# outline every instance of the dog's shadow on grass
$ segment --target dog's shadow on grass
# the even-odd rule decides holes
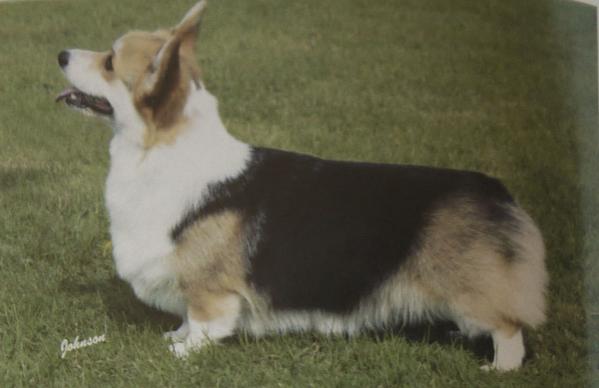
[[[41,169],[27,168],[0,168],[0,188],[10,189],[16,186],[20,186],[34,182],[39,183],[38,181],[47,178],[47,174]]]
[[[151,307],[147,306],[137,299],[129,285],[116,277],[93,283],[85,283],[70,279],[62,280],[61,287],[63,291],[73,294],[85,294],[92,293],[97,294],[101,297],[106,309],[109,318],[123,327],[133,325],[149,328],[158,334],[176,328],[180,323],[180,319]],[[412,343],[431,344],[439,344],[449,346],[456,346],[470,351],[480,360],[492,361],[493,355],[493,344],[490,336],[481,336],[473,339],[469,339],[459,334],[457,326],[448,320],[431,324],[427,323],[406,325],[390,328],[382,332],[370,331],[364,334],[376,340],[384,340],[385,336],[391,335],[401,337]],[[238,344],[242,342],[240,336],[234,336],[224,341],[231,344]],[[528,359],[531,354],[527,354]]]
[[[404,338],[411,343],[438,344],[446,346],[455,346],[467,350],[474,354],[476,358],[482,361],[492,361],[494,353],[492,337],[484,335],[473,338],[468,338],[459,332],[457,325],[450,321],[440,321],[433,323],[410,324],[392,328],[390,331],[393,335]],[[380,338],[380,333],[369,333],[376,338]]]
[[[125,282],[115,277],[106,280],[95,282],[81,282],[71,279],[64,279],[61,283],[61,289],[65,292],[72,294],[95,294],[99,295],[106,309],[107,314],[110,320],[124,327],[132,325],[148,328],[159,333],[175,329],[182,322],[179,318],[146,305],[139,300],[134,294],[130,286]]]
[[[493,362],[494,354],[494,345],[491,335],[480,335],[473,338],[469,338],[459,332],[457,325],[450,321],[442,321],[442,322],[408,325],[391,329],[392,334],[402,337],[413,343],[436,343],[449,346],[455,346],[464,349],[473,353],[475,357],[481,361]],[[535,353],[531,347],[526,329],[523,329],[523,336],[525,348],[525,355],[523,361],[525,363],[533,359]],[[380,333],[370,333],[376,338],[380,338]]]

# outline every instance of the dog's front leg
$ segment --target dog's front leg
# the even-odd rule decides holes
[[[177,357],[187,357],[190,352],[199,350],[204,345],[217,343],[221,339],[230,336],[235,330],[240,312],[241,303],[240,298],[237,294],[212,294],[205,295],[199,300],[192,301],[188,306],[187,319],[182,326],[187,322],[188,333],[183,341],[171,344],[169,348]]]

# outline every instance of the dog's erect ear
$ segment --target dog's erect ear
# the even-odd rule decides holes
[[[190,81],[198,81],[199,72],[195,60],[195,47],[202,13],[206,6],[206,0],[201,0],[190,9],[179,24],[171,30],[171,35],[155,56],[145,77],[142,82],[139,99],[143,107],[156,111],[169,104],[169,97],[182,94],[176,92],[181,88],[187,88]]]
[[[183,51],[189,51],[193,52],[199,31],[199,28],[201,20],[201,16],[207,4],[206,0],[201,0],[189,10],[178,25],[174,29],[174,33],[182,37],[182,43],[181,47]]]
[[[197,65],[195,57],[195,49],[196,43],[199,33],[201,21],[201,17],[207,4],[207,0],[201,0],[189,10],[178,25],[174,29],[174,34],[181,36],[181,46],[179,52],[181,56],[190,67],[194,81],[198,82],[199,74],[199,68]]]

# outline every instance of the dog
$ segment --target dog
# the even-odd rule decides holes
[[[110,144],[110,165],[105,194],[116,270],[144,303],[183,318],[180,328],[166,334],[171,352],[180,357],[241,330],[254,335],[310,330],[330,334],[355,334],[367,329],[379,329],[398,324],[450,319],[465,336],[491,335],[495,351],[493,362],[486,369],[511,370],[520,368],[525,354],[522,329],[537,327],[545,321],[545,296],[548,280],[543,239],[538,227],[498,180],[475,172],[416,166],[332,161],[290,152],[248,145],[233,138],[227,131],[219,115],[216,99],[205,89],[194,53],[205,0],[194,5],[174,28],[151,32],[133,31],[121,36],[105,53],[72,49],[59,52],[58,63],[71,86],[56,99],[91,115],[109,119],[115,132]]]

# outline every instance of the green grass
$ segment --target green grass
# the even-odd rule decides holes
[[[482,373],[473,354],[459,346],[408,342],[400,335],[361,336],[353,339],[329,338],[310,334],[256,339],[239,336],[181,362],[169,355],[159,333],[176,325],[178,321],[143,306],[116,276],[108,244],[108,223],[103,201],[103,187],[108,165],[107,147],[112,132],[102,123],[79,115],[52,101],[65,83],[56,63],[56,53],[67,47],[107,48],[116,37],[132,28],[151,29],[176,23],[190,5],[190,1],[107,1],[0,3],[0,356],[0,386],[135,386],[354,387],[423,386],[572,387],[599,383],[599,244],[599,203],[597,121],[596,27],[594,9],[580,4],[540,0],[431,0],[329,1],[213,0],[206,15],[198,51],[208,88],[219,98],[222,116],[231,132],[243,141],[304,152],[330,158],[420,164],[479,170],[500,177],[538,222],[546,239],[551,278],[548,323],[528,336],[535,355],[518,373]],[[108,342],[60,356],[61,339],[105,334]]]

